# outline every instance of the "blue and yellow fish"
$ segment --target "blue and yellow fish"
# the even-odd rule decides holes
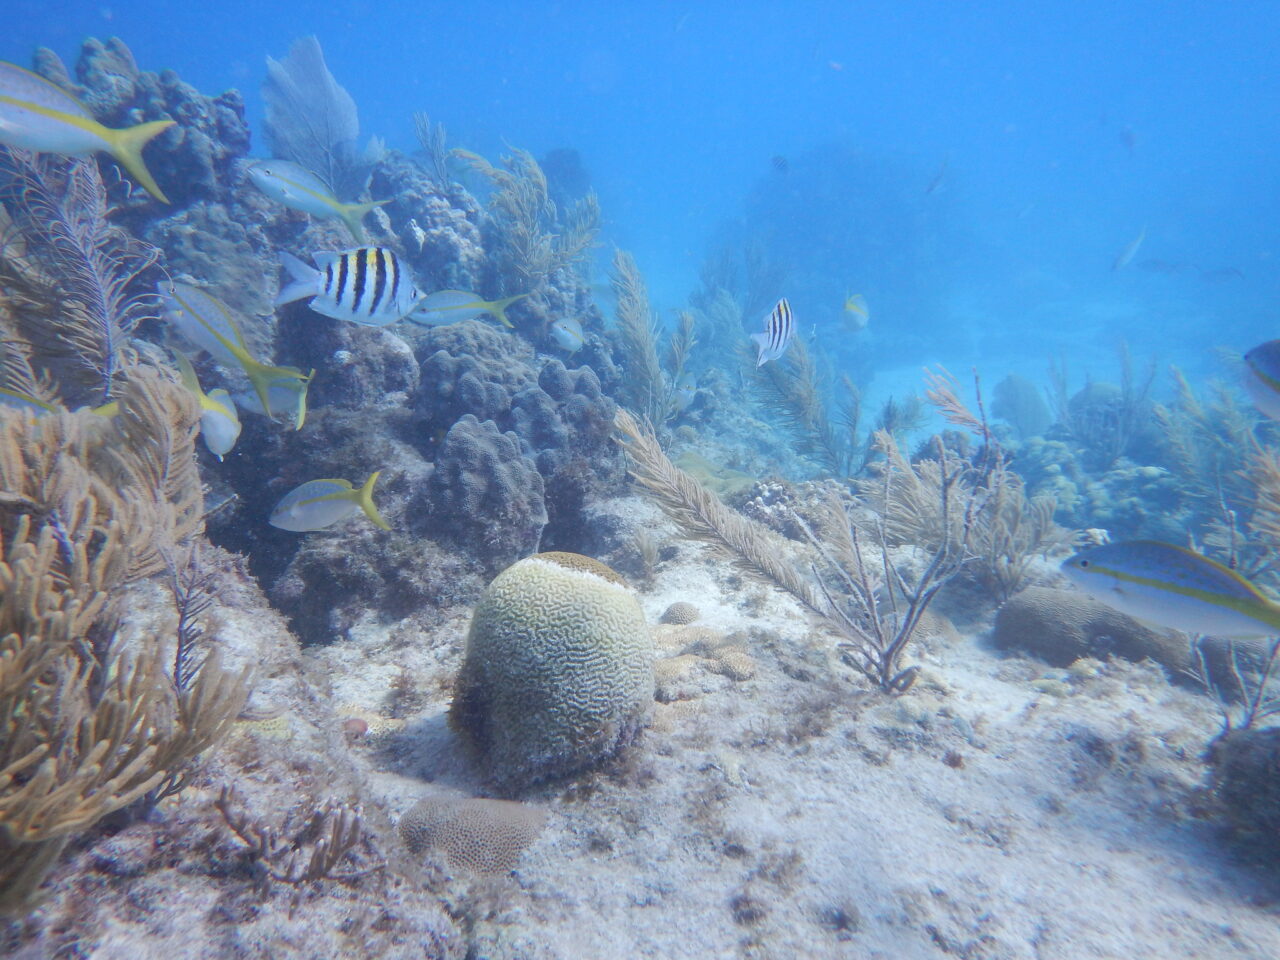
[[[168,199],[148,171],[142,156],[142,148],[156,136],[175,124],[174,120],[153,121],[122,129],[107,128],[95,120],[89,110],[70,94],[42,77],[12,63],[0,61],[0,143],[26,150],[74,156],[87,156],[100,151],[110,153],[156,199],[168,204]]]
[[[346,479],[320,479],[307,482],[294,489],[279,501],[269,517],[269,523],[278,528],[295,532],[309,532],[326,528],[362,510],[372,523],[385,530],[392,529],[381,516],[372,500],[372,491],[381,471],[376,471],[357,489]]]
[[[1064,562],[1061,569],[1075,585],[1094,598],[1132,617],[1186,633],[1226,638],[1264,638],[1280,636],[1280,606],[1235,571],[1190,550],[1165,542],[1141,540],[1107,544],[1082,551]]]
[[[344,203],[338,200],[329,186],[318,176],[296,163],[284,160],[263,160],[251,164],[247,171],[249,179],[266,195],[292,208],[321,219],[338,218],[345,223],[357,243],[364,243],[365,239],[361,221],[364,216],[376,207],[392,201],[382,200],[365,203]]]

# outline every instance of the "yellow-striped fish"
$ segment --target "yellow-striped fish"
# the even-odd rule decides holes
[[[269,517],[269,523],[278,528],[295,532],[308,532],[329,527],[362,509],[371,522],[385,530],[392,529],[381,516],[372,500],[372,490],[381,472],[377,471],[372,474],[360,488],[356,488],[346,479],[322,479],[309,481],[294,489],[279,501]]]
[[[0,406],[31,412],[37,417],[48,413],[56,412],[59,408],[55,405],[21,391],[0,387]]]
[[[97,122],[92,115],[76,98],[42,77],[12,63],[0,61],[0,143],[26,150],[74,156],[86,156],[99,151],[109,152],[153,196],[164,203],[169,202],[149,172],[142,157],[143,145],[176,122],[172,120],[154,121],[123,129],[110,129]]]
[[[407,319],[424,326],[436,326],[447,325],[488,313],[508,328],[515,328],[505,315],[506,307],[530,294],[521,294],[493,301],[486,301],[473,292],[457,290],[442,290],[426,295],[421,299]]]
[[[1127,541],[1103,545],[1083,551],[1064,562],[1061,569],[1074,584],[1094,598],[1132,617],[1188,633],[1227,638],[1263,638],[1280,636],[1280,606],[1236,572],[1190,550],[1160,541]]]
[[[865,297],[860,294],[857,295],[847,295],[844,303],[843,310],[846,325],[855,331],[865,329],[869,322],[869,309]]]
[[[366,203],[344,203],[338,200],[329,186],[319,177],[298,164],[284,160],[263,160],[252,164],[247,171],[250,180],[266,195],[292,208],[321,219],[338,218],[345,223],[357,243],[364,243],[365,239],[361,219],[375,207],[392,202],[388,199]]]
[[[270,416],[288,410],[272,404],[273,394],[278,394],[282,384],[292,384],[291,394],[305,403],[306,390],[310,377],[296,368],[275,366],[261,363],[252,356],[229,309],[217,298],[203,290],[186,284],[170,281],[159,284],[157,288],[166,317],[193,344],[207,351],[219,362],[229,367],[241,369],[249,379],[265,412]],[[305,406],[295,411],[295,428],[300,429],[305,416]]]
[[[320,252],[313,255],[317,268],[310,267],[294,256],[282,251],[279,259],[294,280],[277,295],[275,305],[279,306],[310,296],[310,309],[327,316],[370,326],[384,326],[402,319],[416,308],[423,295],[416,287],[411,273],[391,250],[379,247],[364,247],[339,253]]]
[[[234,402],[225,389],[217,388],[206,394],[201,387],[196,372],[188,358],[183,354],[174,352],[183,385],[195,396],[201,408],[200,431],[206,446],[220,461],[232,449],[242,430]]]

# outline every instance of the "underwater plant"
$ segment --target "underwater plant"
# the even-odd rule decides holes
[[[261,88],[265,109],[264,129],[273,157],[294,161],[322,178],[339,196],[356,197],[365,189],[370,166],[357,152],[359,125],[357,109],[353,99],[328,70],[319,42],[315,36],[306,36],[295,41],[282,61],[267,57],[267,77]]]
[[[562,212],[550,197],[546,177],[536,159],[526,151],[513,148],[512,155],[503,158],[499,168],[473,152],[455,150],[452,154],[468,162],[473,169],[490,180],[495,189],[489,200],[489,209],[496,233],[496,254],[499,259],[498,276],[514,278],[514,284],[504,292],[535,292],[541,289],[553,273],[583,259],[594,243],[600,227],[601,214],[597,195],[593,191]]]
[[[442,123],[432,123],[429,115],[425,112],[414,112],[413,119],[415,133],[426,159],[425,168],[436,186],[443,189],[450,183],[451,179],[448,167],[449,152],[446,146],[446,131]]]
[[[1052,409],[1056,422],[1081,449],[1086,469],[1106,470],[1128,452],[1140,428],[1151,415],[1149,392],[1155,376],[1154,358],[1142,374],[1136,376],[1127,343],[1122,342],[1118,348],[1121,382],[1117,385],[1091,380],[1073,396],[1069,391],[1065,359],[1050,367]]]
[[[201,656],[189,604],[178,638],[155,635],[136,645],[119,642],[120,590],[128,583],[164,570],[201,529],[202,492],[192,449],[199,412],[189,394],[153,372],[132,372],[119,396],[119,412],[109,420],[88,411],[55,411],[36,417],[25,411],[0,410],[0,722],[0,912],[22,913],[36,900],[40,884],[68,842],[114,811],[180,789],[188,764],[227,732],[246,698],[248,673],[224,668],[217,648]]]
[[[962,482],[972,467],[939,443],[939,535],[927,563],[913,576],[894,561],[884,522],[852,517],[841,502],[829,500],[823,524],[817,532],[798,515],[791,518],[803,531],[821,561],[811,564],[812,578],[791,560],[776,534],[730,508],[667,458],[654,434],[623,409],[614,420],[620,442],[631,460],[633,477],[688,538],[708,543],[750,576],[786,590],[842,639],[842,658],[882,691],[901,694],[913,684],[919,668],[902,665],[902,658],[928,606],[944,584],[956,575],[969,558],[974,524],[984,508],[984,500],[971,485]],[[890,484],[898,464],[911,472],[919,468],[898,455],[888,459],[883,481]],[[896,446],[891,436],[881,433],[878,440],[889,447]]]
[[[69,405],[106,403],[114,397],[121,385],[131,351],[130,336],[141,320],[155,316],[155,298],[136,289],[138,277],[157,262],[159,252],[109,223],[106,192],[96,165],[88,160],[63,160],[0,147],[0,198],[7,222],[0,222],[0,285],[6,288],[2,338],[22,343],[19,353],[28,357],[37,373],[53,377],[62,400]]]

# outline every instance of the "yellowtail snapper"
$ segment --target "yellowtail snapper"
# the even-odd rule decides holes
[[[415,309],[424,296],[416,287],[411,273],[391,250],[379,247],[363,247],[343,252],[319,252],[312,255],[317,267],[310,267],[294,256],[282,251],[279,259],[294,280],[277,295],[275,305],[279,306],[310,296],[309,308],[323,315],[368,326],[384,326],[402,319]]]
[[[530,294],[525,293],[494,301],[486,301],[473,292],[457,290],[442,290],[424,296],[408,319],[423,326],[440,326],[454,323],[488,313],[508,328],[514,327],[505,314],[506,307]]]
[[[159,284],[157,288],[166,317],[184,337],[196,346],[207,351],[221,364],[243,370],[252,385],[264,412],[271,416],[287,411],[295,416],[295,428],[300,429],[305,419],[305,396],[311,376],[293,367],[265,365],[253,358],[228,307],[213,295],[190,285],[170,281]]]
[[[156,199],[168,203],[167,198],[149,172],[142,157],[142,149],[151,139],[175,124],[174,120],[153,121],[122,129],[107,128],[95,120],[89,110],[70,94],[36,74],[12,63],[0,61],[0,143],[26,150],[74,156],[86,156],[102,150],[110,154]]]
[[[365,239],[361,221],[366,214],[376,207],[392,201],[382,200],[365,203],[344,203],[338,200],[324,180],[296,163],[284,160],[263,160],[251,164],[247,171],[250,180],[266,195],[289,207],[321,219],[339,218],[345,223],[357,243],[363,243]]]
[[[376,471],[357,489],[346,479],[321,479],[309,481],[294,489],[279,501],[269,517],[269,523],[278,528],[295,532],[308,532],[326,528],[362,510],[372,523],[385,530],[392,529],[381,516],[372,500],[372,491],[381,471]]]
[[[757,368],[768,361],[780,358],[786,351],[795,333],[795,322],[788,300],[784,297],[778,302],[765,320],[763,332],[750,335],[751,339],[756,342],[758,349]]]
[[[195,396],[201,408],[200,431],[206,446],[220,461],[233,447],[242,430],[234,402],[225,389],[214,389],[207,394],[203,391],[194,368],[185,355],[174,352],[183,385]]]
[[[1280,636],[1280,606],[1235,571],[1190,550],[1160,541],[1125,541],[1087,549],[1064,562],[1061,569],[1074,584],[1094,598],[1135,618],[1188,633],[1227,638],[1263,638]]]
[[[1270,418],[1280,420],[1280,340],[1270,340],[1253,348],[1244,355],[1244,384],[1247,392],[1259,410]]]

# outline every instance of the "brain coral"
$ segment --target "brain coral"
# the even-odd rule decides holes
[[[530,556],[507,568],[492,581],[475,610],[450,712],[450,724],[474,749],[495,789],[510,796],[542,780],[579,771],[626,745],[646,722],[652,708],[655,684],[653,643],[638,601],[619,576],[604,564],[577,554],[553,552]]]
[[[691,624],[700,618],[700,612],[694,604],[684,601],[678,601],[671,604],[662,615],[659,621],[663,624]]]
[[[483,798],[429,796],[418,801],[400,820],[398,829],[408,848],[416,854],[432,849],[442,853],[451,867],[482,876],[504,875],[514,869],[519,856],[537,837],[545,823],[546,815],[542,809],[517,802]]]

